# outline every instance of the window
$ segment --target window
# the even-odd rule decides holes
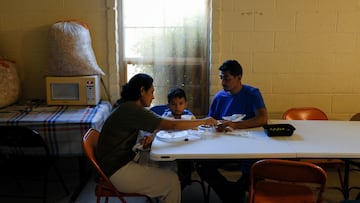
[[[127,81],[135,74],[141,72],[147,73],[154,78],[155,94],[155,98],[152,104],[154,105],[167,103],[167,94],[170,89],[177,87],[183,88],[186,91],[189,108],[196,116],[200,117],[206,115],[208,111],[209,85],[209,6],[208,0],[122,0],[122,17],[123,47],[123,60],[125,68]]]

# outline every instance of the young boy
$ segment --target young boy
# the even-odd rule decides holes
[[[165,117],[177,119],[182,119],[189,120],[196,119],[192,112],[187,109],[187,102],[186,95],[184,90],[180,88],[176,88],[172,90],[171,90],[168,95],[168,110],[167,108],[161,117]],[[191,175],[193,170],[194,170],[192,161],[184,160],[177,160],[177,172],[181,183],[181,187],[182,189],[187,186],[185,185],[190,185],[191,183]]]
[[[178,119],[185,119],[187,120],[196,119],[192,112],[187,109],[187,104],[186,95],[184,90],[180,88],[176,88],[172,90],[171,90],[167,97],[168,97],[168,109],[166,109],[162,116],[163,117],[168,117]]]

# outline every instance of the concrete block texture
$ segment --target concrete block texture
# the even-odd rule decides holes
[[[216,47],[217,59],[216,66],[212,65],[212,73],[216,73],[218,66],[221,62],[231,58],[236,59],[241,63],[244,69],[243,82],[260,88],[264,96],[270,115],[279,115],[289,107],[298,106],[315,106],[322,109],[328,114],[330,119],[341,120],[348,120],[347,116],[360,111],[360,107],[356,104],[360,99],[360,83],[358,79],[360,75],[360,61],[359,56],[360,44],[360,3],[356,0],[301,0],[297,1],[289,0],[213,0],[213,4],[218,6],[217,15],[211,17],[217,19],[219,30],[211,30],[216,32],[219,40]],[[212,92],[217,88],[211,88]]]
[[[244,82],[259,87],[264,94],[270,115],[278,115],[291,106],[316,106],[324,110],[329,115],[330,119],[347,119],[346,116],[360,111],[355,102],[359,101],[360,93],[360,56],[360,5],[359,0],[217,0],[212,0],[211,11],[211,55],[210,88],[210,99],[221,88],[218,69],[222,62],[228,59],[238,59],[244,69]],[[89,26],[95,54],[99,65],[107,73],[112,74],[105,78],[112,94],[118,94],[119,80],[124,74],[119,65],[122,61],[116,59],[118,53],[115,46],[109,44],[121,43],[120,39],[112,35],[120,25],[110,26],[110,23],[116,24],[114,7],[120,3],[115,0],[35,0],[13,0],[1,2],[0,11],[0,56],[11,59],[16,60],[19,75],[26,90],[24,97],[31,98],[44,96],[42,77],[35,77],[35,73],[42,73],[47,63],[47,33],[50,25],[59,20],[76,19],[86,22]],[[29,76],[34,76],[38,82],[29,79]],[[109,96],[113,99],[118,96]]]

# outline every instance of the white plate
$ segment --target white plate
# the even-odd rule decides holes
[[[227,116],[221,117],[225,120],[231,121],[233,122],[237,122],[242,120],[246,115],[247,114],[234,114],[231,116]]]
[[[184,141],[188,136],[188,132],[186,131],[159,131],[156,135],[157,138],[162,141],[167,142],[175,142]]]

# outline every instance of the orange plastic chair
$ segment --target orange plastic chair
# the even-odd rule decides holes
[[[320,109],[313,107],[298,107],[296,108],[291,108],[286,111],[283,115],[282,118],[286,120],[328,120],[328,118],[326,114]],[[339,159],[301,159],[301,161],[304,161],[313,163],[320,166],[321,167],[326,170],[330,168],[332,168],[337,170],[339,179],[340,187],[331,187],[332,189],[336,189],[341,191],[345,197],[346,188],[344,184],[344,180],[342,176],[342,172],[341,172],[345,166],[345,164],[343,160]]]
[[[118,191],[105,174],[98,164],[95,155],[95,151],[100,133],[96,129],[90,128],[83,137],[82,142],[83,149],[85,154],[90,161],[90,162],[97,172],[99,176],[97,184],[95,189],[95,193],[97,197],[96,202],[100,203],[101,197],[105,197],[105,203],[109,202],[108,201],[109,197],[118,197],[123,203],[127,203],[125,197],[144,197],[148,202],[152,203],[154,201],[148,196],[143,194],[135,193],[125,193]]]
[[[328,118],[326,114],[321,110],[317,108],[313,107],[301,107],[297,108],[291,108],[286,111],[283,115],[283,119],[288,120],[328,120]]]
[[[301,203],[305,202],[309,203],[311,202],[322,203],[322,196],[326,184],[327,176],[326,172],[320,167],[311,163],[288,160],[270,159],[265,160],[260,160],[253,164],[251,169],[250,178],[249,203],[275,203],[284,202]]]
[[[357,113],[353,115],[350,119],[350,121],[360,121],[360,113]]]

